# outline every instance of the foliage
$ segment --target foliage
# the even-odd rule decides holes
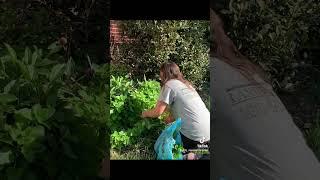
[[[27,47],[23,56],[17,55],[15,50],[6,43],[7,54],[0,58],[0,136],[0,179],[40,179],[90,179],[97,176],[100,164],[106,153],[107,145],[106,138],[107,112],[106,108],[107,98],[105,91],[99,91],[99,87],[105,86],[94,82],[92,84],[82,85],[74,78],[78,73],[73,72],[74,61],[70,58],[66,63],[57,53],[60,48],[52,43],[47,50],[39,49],[35,46],[33,51]],[[103,73],[96,73],[97,78],[103,78]]]
[[[129,113],[122,113],[126,111],[125,106],[126,101],[129,96],[130,98],[130,95],[133,90],[133,82],[128,79],[124,77],[119,77],[111,76],[110,83],[110,117],[111,129],[117,129],[123,126],[127,121]]]
[[[230,0],[229,7],[221,11],[225,18],[226,26],[228,33],[240,50],[252,60],[258,63],[271,75],[273,82],[273,86],[278,89],[289,90],[294,90],[299,84],[303,83],[304,79],[298,77],[306,69],[302,68],[305,64],[312,64],[311,59],[307,57],[311,55],[306,50],[311,46],[319,48],[319,38],[320,6],[319,1],[309,0],[310,1],[294,0],[287,1],[283,0],[271,1],[258,0],[254,1],[252,0],[238,1]]]
[[[143,138],[136,143],[130,146],[130,148],[129,148],[124,151],[120,151],[120,152],[117,150],[111,149],[111,159],[116,160],[155,160],[156,158],[156,154],[154,153],[153,144],[146,144]]]
[[[314,125],[306,132],[306,136],[307,142],[318,158],[319,160],[320,158],[320,114],[318,111],[317,118],[315,120]]]
[[[209,48],[209,21],[187,21],[183,20],[175,21],[164,20],[156,21],[158,20],[151,21],[145,20],[143,21],[118,21],[123,32],[123,36],[127,36],[132,41],[118,45],[118,51],[111,52],[114,63],[126,65],[133,77],[136,77],[142,79],[144,74],[148,79],[158,79],[160,65],[164,62],[169,61],[173,61],[177,63],[188,80],[190,80],[196,87],[199,91],[203,88],[204,84],[209,82],[208,52]]]
[[[130,77],[130,73],[127,72],[129,71],[125,65],[119,65],[121,64],[114,65],[116,64],[110,64],[110,74],[117,77],[122,76],[126,76]]]
[[[181,154],[184,150],[183,146],[181,145],[175,144],[173,150],[172,149],[173,155],[173,159],[178,159]]]
[[[152,145],[158,136],[164,125],[161,121],[162,117],[159,119],[142,119],[140,116],[143,111],[148,109],[153,108],[156,103],[160,90],[160,85],[158,82],[150,80],[145,80],[141,82],[137,81],[129,80],[128,76],[122,77],[111,76],[110,87],[110,120],[112,133],[111,136],[111,145],[113,149],[120,150],[132,147],[136,143],[142,138],[144,138],[144,144],[147,145],[152,146]]]
[[[32,0],[20,2],[8,1],[0,5],[0,29],[2,33],[0,35],[0,42],[4,42],[21,47],[35,45],[39,47],[44,48],[51,42],[59,39],[59,41],[64,47],[64,53],[67,58],[74,57],[78,62],[78,67],[81,63],[85,65],[87,53],[92,58],[93,62],[100,64],[105,63],[106,53],[106,48],[108,40],[106,34],[108,29],[105,22],[108,14],[107,15],[109,2],[101,0],[80,0],[74,1],[68,0],[64,1],[58,0],[60,1],[43,0],[39,1]]]
[[[62,26],[57,24],[57,22],[51,19],[48,12],[43,8],[37,8],[36,10],[29,8],[28,13],[27,10],[23,11],[20,9],[5,5],[1,5],[0,10],[0,28],[1,32],[0,38],[0,42],[7,42],[5,43],[14,44],[17,48],[16,47],[16,51],[20,50],[18,48],[28,46],[36,45],[41,48],[45,48],[50,43],[58,39],[60,35],[64,30]],[[57,21],[62,19],[56,18]],[[10,34],[10,36],[7,35]]]
[[[173,155],[173,159],[179,159],[182,154],[184,151],[185,150],[182,144],[175,144],[172,150]],[[176,139],[178,134],[178,131],[174,131],[173,136],[174,139]]]

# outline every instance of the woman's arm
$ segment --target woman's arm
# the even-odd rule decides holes
[[[142,112],[141,117],[145,118],[149,117],[150,118],[156,118],[160,116],[161,116],[162,113],[166,110],[167,104],[161,101],[158,101],[155,108],[153,108],[153,109]]]

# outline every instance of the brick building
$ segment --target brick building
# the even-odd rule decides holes
[[[110,43],[113,44],[118,44],[126,42],[130,42],[132,39],[127,38],[129,37],[123,36],[121,35],[122,31],[121,33],[121,28],[119,26],[119,21],[114,20],[110,20]]]

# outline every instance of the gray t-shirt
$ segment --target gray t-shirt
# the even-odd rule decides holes
[[[292,118],[281,101],[272,89],[270,85],[266,83],[257,75],[254,77],[257,82],[250,82],[237,70],[221,60],[215,58],[211,58],[211,62],[213,66],[211,70],[212,88],[213,114],[212,131],[214,132],[213,137],[213,172],[214,180],[218,180],[222,177],[226,180],[313,180],[320,179],[320,166],[317,159],[305,141],[303,135],[294,123]]]
[[[210,114],[204,103],[201,98],[198,94],[194,89],[189,87],[180,81],[175,79],[171,79],[163,87],[159,96],[159,100],[164,102],[169,105],[172,114],[175,119],[181,118],[182,122],[181,127],[181,133],[188,138],[192,140],[200,142],[203,141],[210,141]]]

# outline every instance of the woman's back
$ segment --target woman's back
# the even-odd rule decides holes
[[[318,161],[306,143],[304,139],[303,135],[293,122],[292,118],[281,101],[272,89],[270,85],[264,82],[259,76],[255,76],[256,82],[249,81],[238,71],[226,63],[216,58],[212,58],[213,67],[212,72],[212,79],[214,115],[212,129],[215,138],[213,142],[214,158],[213,162],[214,166],[214,179],[218,179],[218,177],[225,177],[225,180],[232,179],[244,179],[249,180],[253,179],[276,180],[311,180],[320,179],[320,166]]]
[[[174,118],[181,117],[182,121],[181,133],[190,139],[197,141],[203,140],[204,137],[205,141],[210,140],[210,114],[207,108],[201,98],[196,91],[180,81],[175,79],[171,79],[165,84],[161,92],[161,98],[170,105],[170,109],[172,113]]]

